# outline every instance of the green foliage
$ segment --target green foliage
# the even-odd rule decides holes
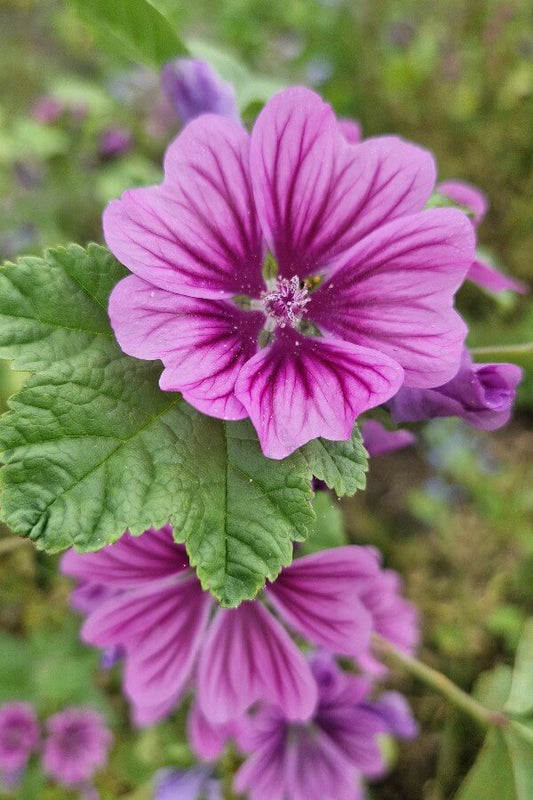
[[[175,28],[150,0],[76,0],[71,2],[82,18],[91,24],[110,46],[117,45],[130,57],[155,67],[160,67],[168,60],[185,51],[185,47],[178,36]]]
[[[368,469],[368,454],[364,447],[361,434],[356,425],[349,441],[343,442],[335,442],[320,438],[313,440],[300,449],[300,453],[307,463],[312,474],[317,478],[325,482],[329,488],[334,489],[338,496],[352,495],[359,489],[364,489],[366,485],[366,473]]]
[[[486,797],[496,797],[500,800],[530,800],[533,794],[533,619],[526,621],[517,654],[514,671],[504,667],[498,668],[491,673],[483,676],[477,688],[476,694],[487,706],[505,712],[510,719],[500,727],[492,727],[475,763],[456,796],[455,800],[479,800]]]
[[[316,443],[280,462],[263,457],[255,432],[249,422],[227,423],[199,414],[174,393],[163,393],[157,387],[160,365],[124,356],[115,342],[106,314],[107,297],[113,285],[124,275],[124,270],[105,249],[92,244],[86,251],[77,246],[47,252],[45,259],[27,258],[5,266],[0,276],[0,354],[12,358],[17,368],[35,372],[11,402],[0,429],[0,440],[4,453],[2,510],[5,521],[15,532],[30,538],[49,553],[74,545],[79,551],[91,551],[117,539],[127,527],[135,534],[172,521],[178,540],[184,540],[204,587],[212,591],[223,605],[233,606],[256,595],[266,579],[274,580],[282,566],[292,561],[292,539],[303,540],[314,518],[310,481],[314,472],[341,492],[354,491],[364,478],[366,460],[357,429],[349,443]],[[341,480],[342,469],[347,469],[348,480]]]
[[[299,553],[303,555],[330,548],[344,545],[348,543],[342,514],[338,503],[326,492],[320,491],[316,494],[313,507],[316,515],[316,519],[311,526],[309,536],[301,545]]]

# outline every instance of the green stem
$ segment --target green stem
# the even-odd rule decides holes
[[[443,674],[412,657],[407,655],[396,648],[389,642],[374,633],[373,638],[373,644],[376,654],[382,659],[401,666],[414,677],[421,681],[443,696],[452,704],[470,716],[483,727],[498,726],[505,726],[509,720],[505,714],[488,709],[462,690]]]
[[[497,357],[500,356],[508,356],[533,354],[533,342],[527,343],[512,345],[499,345],[479,347],[470,348],[470,352],[475,356],[482,356],[493,355]]]
[[[237,797],[233,790],[233,780],[237,766],[237,761],[233,747],[230,744],[224,752],[220,763],[222,783],[222,789],[224,800],[236,800]]]

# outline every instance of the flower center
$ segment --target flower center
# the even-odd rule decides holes
[[[261,295],[262,304],[264,312],[273,326],[285,327],[289,325],[295,328],[303,316],[306,306],[310,300],[308,289],[300,284],[298,276],[293,276],[290,280],[286,278],[277,278],[273,286]]]

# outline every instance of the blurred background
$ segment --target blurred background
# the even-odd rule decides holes
[[[365,136],[393,131],[435,151],[441,177],[470,180],[488,194],[492,206],[479,231],[480,243],[507,272],[533,286],[533,6],[530,0],[443,0],[439,3],[421,0],[200,0],[175,5],[174,18],[180,34],[203,39],[235,55],[256,73],[287,83],[305,83],[321,93],[340,115],[360,119]],[[481,672],[513,661],[523,620],[533,613],[533,361],[529,355],[519,362],[530,371],[522,384],[513,423],[493,435],[475,431],[454,420],[438,420],[420,429],[419,447],[372,460],[367,491],[341,504],[352,540],[381,547],[386,564],[402,572],[408,596],[422,609],[425,642],[420,655],[470,692]],[[101,241],[100,215],[106,202],[128,187],[159,181],[162,153],[181,125],[159,90],[159,75],[100,48],[68,3],[45,0],[0,0],[0,258],[10,260],[60,243]],[[0,702],[16,697],[32,700],[44,716],[70,703],[88,703],[104,711],[117,739],[109,766],[97,779],[103,797],[149,798],[148,780],[158,767],[191,762],[177,719],[143,732],[132,731],[119,690],[118,672],[100,669],[98,656],[77,642],[78,621],[68,607],[69,583],[57,574],[57,561],[3,530],[0,535]],[[389,755],[396,766],[389,779],[371,789],[377,800],[446,800],[454,795],[481,742],[480,734],[441,700],[400,675],[392,682],[410,697],[423,730],[420,740]],[[530,296],[490,295],[471,285],[462,289],[457,303],[471,324],[470,346],[520,343],[533,339],[533,309]],[[68,791],[45,784],[35,769],[18,795],[22,798],[68,798]],[[21,378],[0,365],[0,398],[3,406]],[[328,511],[333,525],[341,505]]]

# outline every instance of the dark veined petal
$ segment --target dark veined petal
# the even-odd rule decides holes
[[[257,431],[264,454],[271,458],[283,458],[308,441],[319,436],[333,440],[346,440],[350,437],[356,417],[365,411],[386,401],[397,391],[403,380],[403,371],[397,363],[382,353],[335,339],[302,336],[290,327],[277,332],[275,343],[261,351],[244,365],[240,372],[235,389],[238,398],[246,408]]]
[[[284,569],[278,579],[267,588],[267,595],[278,612],[297,631],[315,644],[323,646],[330,652],[345,655],[353,655],[367,649],[372,629],[372,617],[359,599],[361,583],[377,572],[378,563],[373,552],[361,547],[347,546],[324,551],[297,559],[288,567]]]
[[[109,312],[114,332],[123,351],[138,358],[163,360],[165,367],[159,383],[164,391],[181,391],[186,400],[202,412],[224,419],[242,419],[248,414],[234,395],[234,385],[240,369],[258,350],[257,340],[264,321],[264,314],[244,311],[228,301],[187,297],[159,289],[135,276],[129,276],[118,283],[110,297]]]
[[[338,269],[312,295],[306,310],[308,315],[320,328],[355,344],[380,350],[401,364],[405,371],[405,385],[419,387],[436,386],[450,379],[458,370],[463,343],[466,335],[466,326],[453,308],[454,293],[461,284],[474,257],[474,231],[467,217],[456,209],[435,209],[421,212],[389,223],[371,234],[351,249]]]
[[[283,708],[288,718],[305,719],[311,715],[316,701],[316,685],[306,660],[285,631],[269,612],[257,601],[243,603],[236,609],[220,609],[211,625],[201,653],[198,671],[198,700],[203,713],[211,722],[220,723],[240,717],[253,703],[260,700],[276,704]]]
[[[88,617],[82,629],[82,640],[97,646],[122,645],[125,650],[125,692],[136,706],[159,706],[171,697],[177,697],[184,689],[191,673],[195,659],[203,637],[212,600],[209,594],[203,591],[195,575],[170,582],[166,580],[151,583],[138,589],[126,592],[106,602]]]
[[[103,219],[106,242],[117,258],[135,274],[158,287],[175,293],[201,297],[220,297],[241,294],[258,296],[264,287],[261,272],[263,252],[262,238],[255,211],[248,166],[249,138],[244,129],[237,123],[216,115],[203,115],[189,124],[168,149],[165,160],[165,177],[163,185],[129,190],[108,205]]]

